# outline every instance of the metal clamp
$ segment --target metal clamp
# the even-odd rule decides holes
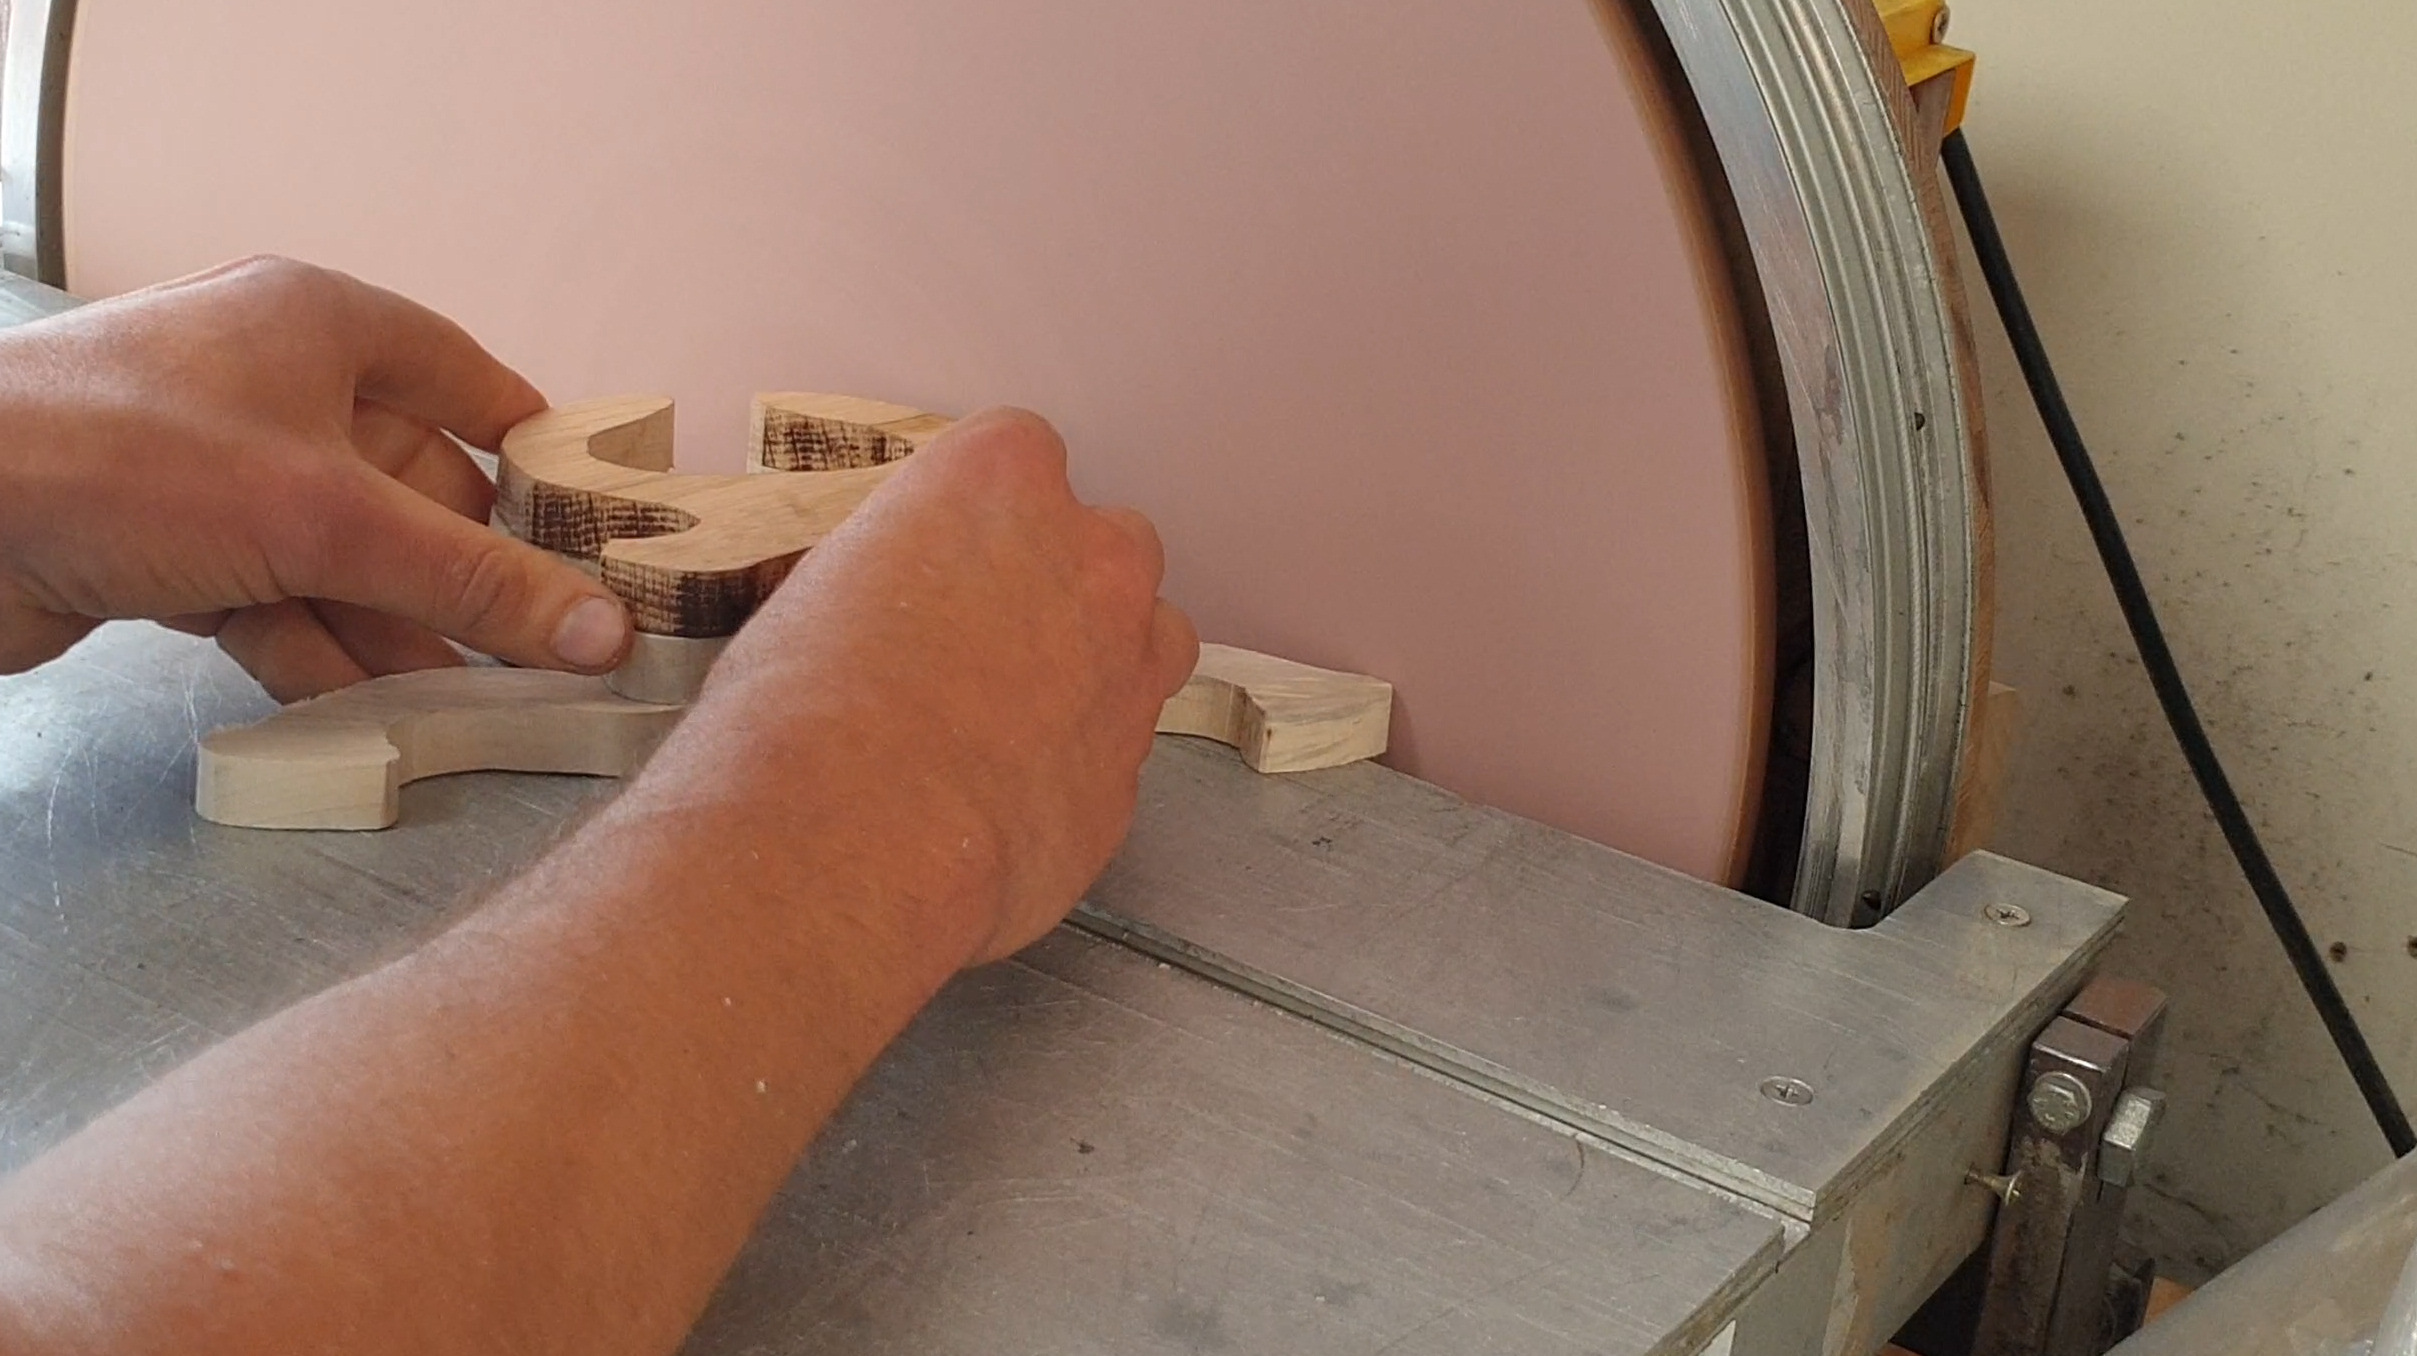
[[[2117,1239],[2128,1189],[2135,1182],[2164,1107],[2162,1093],[2130,1085],[2146,1072],[2162,1029],[2166,1002],[2159,989],[2129,981],[2101,980],[2090,985],[2032,1043],[2003,1178],[1978,1177],[2001,1196],[1972,1351],[1978,1356],[2098,1356],[2140,1324],[2137,1299],[2114,1302]],[[2134,1276],[2120,1292],[2129,1298],[2142,1289]]]

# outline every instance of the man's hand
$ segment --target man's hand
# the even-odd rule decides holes
[[[1038,415],[997,409],[967,418],[910,460],[843,527],[813,550],[731,646],[691,715],[629,798],[634,810],[661,793],[685,800],[708,793],[771,808],[765,839],[778,844],[802,786],[837,779],[854,789],[845,835],[894,864],[929,861],[931,890],[948,891],[954,872],[981,892],[970,911],[929,919],[926,945],[964,947],[958,964],[997,959],[1022,948],[1060,920],[1123,838],[1160,707],[1193,673],[1199,646],[1189,619],[1157,596],[1165,564],[1156,530],[1137,512],[1083,506],[1068,485],[1065,444]]]
[[[461,662],[444,637],[521,664],[601,673],[616,664],[628,645],[627,617],[612,595],[565,563],[484,527],[493,486],[447,433],[492,448],[512,424],[544,408],[542,396],[448,321],[395,295],[334,273],[283,260],[254,259],[0,334],[0,673],[21,671],[58,655],[106,618],[150,618],[212,636],[283,701],[316,694],[375,675]]]

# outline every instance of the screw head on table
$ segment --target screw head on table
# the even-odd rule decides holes
[[[1762,1095],[1772,1101],[1789,1106],[1801,1106],[1811,1103],[1815,1098],[1814,1090],[1801,1080],[1783,1077],[1774,1077],[1765,1080],[1759,1087]]]
[[[1984,917],[1997,925],[2010,928],[2027,927],[2032,921],[2031,913],[2019,906],[1999,903],[1987,906],[1983,911]]]

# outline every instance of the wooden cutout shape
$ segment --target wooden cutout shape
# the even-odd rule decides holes
[[[599,678],[544,671],[475,667],[422,671],[377,678],[287,708],[257,725],[217,731],[200,741],[196,810],[211,822],[248,828],[375,830],[397,822],[399,789],[414,780],[462,771],[510,771],[625,776],[635,771],[682,715],[682,707],[638,703],[612,694]]]
[[[640,632],[695,638],[732,635],[807,550],[834,529],[903,459],[947,429],[953,420],[886,403],[836,395],[784,393],[756,397],[747,475],[673,474],[673,403],[657,397],[625,397],[586,402],[543,412],[508,432],[501,451],[495,517],[501,525],[532,544],[598,566],[600,580],[625,601]]]
[[[1335,767],[1381,755],[1388,748],[1392,686],[1372,677],[1331,671],[1229,646],[1203,643],[1194,676],[1163,708],[1157,727],[1158,733],[1204,736],[1237,748],[1247,765],[1261,773],[1289,773]]]
[[[245,828],[377,830],[397,822],[400,787],[423,778],[473,770],[617,776],[632,775],[685,711],[685,706],[635,701],[611,692],[601,679],[542,671],[478,667],[431,670],[378,678],[285,709],[256,725],[218,731],[201,740],[195,809],[210,822]],[[1327,768],[1380,755],[1387,746],[1392,687],[1381,680],[1325,670],[1226,646],[1204,645],[1196,674],[1161,711],[1159,733],[1209,737],[1235,747],[1256,772],[1279,773]],[[692,696],[719,644],[679,640],[661,671],[676,690]]]

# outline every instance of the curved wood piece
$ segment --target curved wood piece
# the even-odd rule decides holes
[[[684,712],[682,707],[639,703],[612,694],[600,678],[541,671],[483,668],[436,669],[377,678],[285,709],[257,725],[217,731],[200,741],[196,810],[214,823],[247,828],[376,830],[396,822],[400,786],[424,778],[470,770],[625,776],[635,771]]]
[[[1261,773],[1299,772],[1338,766],[1379,756],[1388,748],[1392,685],[1375,678],[1323,669],[1228,646],[1203,643],[1195,675],[1164,707],[1157,727],[1158,733],[1207,737],[1237,748],[1247,765]]]
[[[658,397],[629,397],[592,401],[542,412],[505,435],[498,477],[497,522],[541,548],[598,564],[601,580],[628,604],[640,632],[706,638],[732,634],[807,551],[832,530],[908,455],[947,428],[952,420],[899,406],[849,397],[797,393],[758,396],[748,465],[756,471],[808,471],[800,475],[673,475],[673,403]]]
[[[195,809],[211,822],[246,828],[376,830],[396,823],[400,787],[423,778],[476,770],[616,776],[632,774],[681,717],[721,642],[642,637],[637,679],[623,689],[658,692],[673,700],[655,704],[615,694],[604,679],[541,671],[486,667],[431,670],[378,678],[285,709],[255,725],[217,731],[201,740]],[[1392,688],[1382,680],[1321,669],[1241,649],[1205,644],[1194,677],[1162,708],[1159,733],[1204,736],[1234,746],[1255,771],[1278,774],[1332,767],[1381,755],[1387,747]]]

